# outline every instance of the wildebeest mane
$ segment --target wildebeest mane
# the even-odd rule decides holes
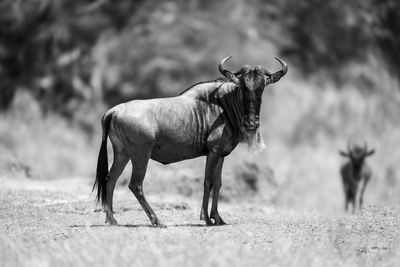
[[[202,84],[211,83],[215,83],[223,81],[227,81],[227,79],[223,78],[217,78],[216,80],[208,81],[199,82],[187,88],[178,94],[179,95],[181,95],[189,91],[195,87]]]
[[[237,85],[230,83],[227,79],[223,78],[217,78],[216,80],[212,81],[199,82],[182,91],[179,95],[186,93],[193,89],[197,86],[202,84],[211,83],[209,84],[215,83],[215,89],[212,90],[207,98],[209,101],[214,103],[222,107],[224,111],[223,114],[224,118],[230,125],[239,138],[241,138],[244,132],[242,124],[242,120],[244,113],[243,103],[241,102],[241,98],[240,91]]]
[[[224,83],[218,88],[217,99],[217,103],[222,107],[224,111],[222,114],[225,120],[229,123],[233,130],[235,134],[237,134],[240,140],[244,137],[245,131],[242,125],[242,121],[244,114],[244,110],[241,93],[238,86],[231,83]]]

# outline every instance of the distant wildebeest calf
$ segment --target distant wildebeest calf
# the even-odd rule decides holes
[[[356,207],[357,195],[358,197],[359,205],[359,209],[362,210],[363,201],[363,197],[366,186],[370,179],[372,174],[371,169],[365,161],[366,157],[373,155],[376,151],[373,149],[369,150],[366,143],[364,141],[364,146],[358,145],[360,144],[351,145],[348,142],[347,148],[347,152],[340,151],[340,155],[348,158],[348,161],[342,166],[340,171],[342,179],[344,189],[345,199],[345,209],[347,212],[349,203],[351,203],[353,207],[352,212],[354,213]],[[361,190],[358,189],[361,184]]]
[[[259,130],[259,115],[263,91],[266,86],[276,82],[287,73],[288,67],[284,61],[277,58],[283,68],[273,74],[261,66],[253,67],[246,65],[235,71],[225,70],[224,63],[229,57],[221,61],[218,69],[225,78],[213,81],[199,83],[187,89],[175,97],[144,100],[136,100],[118,105],[106,112],[102,120],[103,136],[98,161],[96,178],[93,189],[97,188],[97,200],[102,202],[106,215],[106,223],[118,224],[114,218],[112,205],[114,188],[117,180],[130,159],[133,168],[129,187],[143,208],[153,225],[158,226],[163,226],[145,198],[142,185],[150,158],[163,164],[167,164],[202,156],[206,156],[206,163],[203,198],[200,219],[205,221],[207,225],[221,225],[225,224],[218,212],[218,198],[221,185],[221,174],[224,158],[232,152],[239,142],[246,142],[250,149],[261,149],[264,145]],[[107,139],[108,135],[113,146],[114,158],[110,171],[108,171],[107,146]],[[208,204],[211,189],[213,190],[212,207],[209,217],[208,210]]]

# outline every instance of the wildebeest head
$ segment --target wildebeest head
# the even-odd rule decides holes
[[[247,133],[248,132],[254,132],[259,126],[259,116],[263,90],[269,84],[277,82],[280,78],[286,74],[288,70],[287,64],[283,60],[276,58],[280,63],[283,69],[274,73],[271,73],[262,66],[257,66],[253,68],[248,65],[244,65],[244,66],[235,71],[230,71],[224,68],[224,64],[231,56],[222,60],[219,65],[219,72],[230,81],[238,85],[241,91],[242,100],[244,111],[243,121],[242,123]]]
[[[347,157],[351,160],[354,164],[359,166],[363,164],[365,158],[374,154],[375,153],[375,149],[368,149],[368,147],[365,141],[363,145],[357,144],[350,144],[350,142],[347,143],[347,152],[339,151],[340,155]]]

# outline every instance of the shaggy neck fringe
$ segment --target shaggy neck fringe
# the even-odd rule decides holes
[[[245,132],[243,142],[247,143],[249,151],[256,153],[258,152],[262,152],[265,148],[265,144],[263,140],[262,136],[260,132],[260,128],[257,128],[257,130],[252,132]]]
[[[235,85],[230,83],[225,83],[218,89],[218,98],[223,107],[225,120],[227,120],[232,127],[235,134],[236,134],[239,141],[243,139],[245,134],[244,129],[242,125],[242,119],[244,115],[244,111],[243,104],[240,99],[242,99],[239,88]]]

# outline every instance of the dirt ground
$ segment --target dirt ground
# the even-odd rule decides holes
[[[119,222],[120,226],[109,226],[104,224],[104,214],[94,202],[89,179],[77,179],[49,181],[33,181],[26,179],[14,179],[0,178],[1,183],[0,194],[0,266],[7,266],[270,266],[400,266],[400,207],[367,207],[364,211],[354,215],[321,213],[283,209],[266,204],[233,202],[220,204],[220,214],[229,225],[216,227],[207,227],[199,219],[201,200],[173,194],[149,195],[148,199],[160,218],[168,228],[152,228],[145,214],[127,188],[118,188],[115,193],[115,201],[116,218]]]

